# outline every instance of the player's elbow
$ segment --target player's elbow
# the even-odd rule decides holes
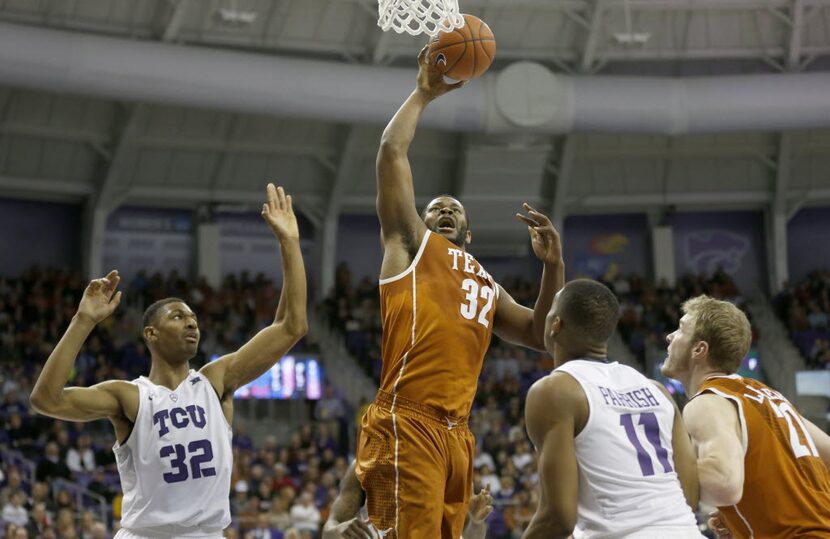
[[[743,495],[743,481],[734,474],[729,474],[721,477],[706,484],[701,482],[700,500],[707,504],[719,507],[731,506],[739,503]]]
[[[297,315],[295,316],[287,316],[283,322],[283,329],[290,337],[296,341],[300,339],[306,335],[308,331],[308,323],[307,316]]]
[[[542,538],[548,539],[557,538],[566,538],[570,536],[576,524],[576,513],[572,514],[568,511],[564,511],[548,510],[550,511],[537,512],[523,539]]]
[[[408,148],[406,143],[398,137],[388,131],[385,131],[381,139],[377,157],[377,161],[379,164],[385,161],[392,161],[406,156]]]
[[[44,415],[52,415],[57,407],[57,400],[53,398],[41,391],[36,387],[32,392],[30,396],[30,407],[37,413]]]

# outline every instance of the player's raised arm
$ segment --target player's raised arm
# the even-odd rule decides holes
[[[517,217],[527,225],[534,253],[543,264],[543,271],[537,300],[532,310],[517,303],[504,289],[500,287],[495,317],[494,332],[501,338],[509,342],[545,352],[544,337],[545,319],[550,309],[554,296],[564,285],[564,265],[560,235],[548,217],[526,203],[522,206],[528,215],[517,213]]]
[[[104,382],[88,388],[76,387],[65,387],[81,347],[96,325],[111,315],[121,301],[121,292],[115,292],[120,280],[117,270],[113,270],[105,277],[91,281],[85,290],[77,311],[63,336],[48,358],[34,386],[31,396],[31,405],[36,412],[60,419],[72,421],[89,421],[105,418],[134,420],[137,409],[138,392],[130,383],[122,381]],[[135,401],[133,406],[125,406],[131,395]]]
[[[407,154],[415,133],[420,116],[431,101],[451,90],[460,87],[464,83],[448,84],[443,80],[443,76],[430,65],[427,58],[427,47],[423,47],[418,57],[419,70],[416,88],[397,111],[383,132],[377,158],[377,182],[378,186],[377,209],[382,229],[384,248],[391,241],[401,242],[404,247],[411,248],[416,244],[425,231],[425,227],[416,210],[412,174]]]
[[[267,185],[267,202],[263,204],[262,215],[279,241],[283,272],[283,287],[274,323],[260,331],[237,351],[205,366],[202,371],[221,396],[231,393],[241,386],[257,378],[277,362],[307,331],[307,318],[306,314],[307,292],[306,278],[300,245],[298,225],[293,209],[293,202],[290,195],[286,195],[282,187],[277,188],[272,184]]]
[[[735,406],[727,399],[715,394],[706,393],[693,398],[685,407],[683,413],[684,423],[691,437],[697,452],[697,464],[700,486],[700,501],[712,506],[723,507],[734,505],[740,501],[743,495],[744,473],[744,452],[740,432],[740,424]]]
[[[537,510],[523,536],[524,539],[545,539],[566,538],[572,533],[577,520],[578,484],[578,470],[576,457],[575,442],[580,414],[585,413],[580,407],[587,408],[587,402],[583,391],[576,380],[564,373],[555,373],[536,382],[528,392],[525,411],[528,434],[538,453],[538,465],[540,496]]]
[[[330,515],[323,528],[322,539],[373,539],[370,526],[368,522],[359,518],[359,511],[364,502],[365,495],[355,473],[356,462],[352,461],[341,481],[339,494],[332,504]]]

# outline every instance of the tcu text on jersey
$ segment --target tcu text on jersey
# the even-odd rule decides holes
[[[186,428],[191,425],[200,429],[204,429],[206,422],[205,411],[203,407],[195,405],[189,405],[184,408],[180,407],[176,407],[169,410],[160,410],[154,413],[153,418],[153,424],[159,426],[158,431],[159,438],[165,436],[170,430],[168,424],[174,428],[179,429]]]

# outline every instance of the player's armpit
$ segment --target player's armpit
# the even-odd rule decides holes
[[[830,436],[814,424],[802,416],[802,419],[807,429],[807,432],[812,439],[816,447],[821,458],[830,473]]]
[[[684,422],[696,449],[698,473],[700,484],[700,502],[719,507],[734,505],[742,499],[744,476],[744,451],[741,436],[741,425],[735,405],[724,397],[710,393],[705,393],[692,399],[685,407],[683,413]]]
[[[535,330],[534,319],[534,311],[516,302],[499,284],[499,293],[494,316],[494,333],[501,339],[511,343],[544,352],[544,334]]]
[[[38,413],[66,421],[90,421],[107,418],[123,418],[131,422],[135,420],[138,408],[138,389],[135,385],[125,381],[115,380],[100,383],[90,387],[69,387],[62,390],[58,398],[53,400],[39,399],[32,399],[32,408]]]
[[[673,405],[675,415],[673,424],[672,439],[674,465],[687,503],[693,511],[697,511],[699,502],[699,482],[696,456],[690,438],[683,421],[682,414],[673,398],[664,385],[657,381],[651,380]]]
[[[301,328],[293,329],[290,325],[280,322],[271,325],[261,330],[238,350],[204,366],[200,371],[211,383],[221,399],[228,392],[232,393],[240,387],[256,379],[268,370],[294,346],[304,333]]]
[[[535,514],[523,536],[525,539],[569,537],[576,523],[578,494],[578,472],[574,440],[580,424],[587,420],[583,407],[587,407],[583,390],[571,376],[563,373],[555,373],[536,382],[528,393],[525,411],[528,434],[537,451],[540,493],[540,500]]]

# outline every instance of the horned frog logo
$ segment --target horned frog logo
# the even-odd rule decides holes
[[[728,273],[734,273],[740,269],[745,254],[750,250],[750,239],[743,235],[721,230],[705,230],[688,235],[685,239],[684,249],[686,258],[696,273],[712,273],[721,268]]]

